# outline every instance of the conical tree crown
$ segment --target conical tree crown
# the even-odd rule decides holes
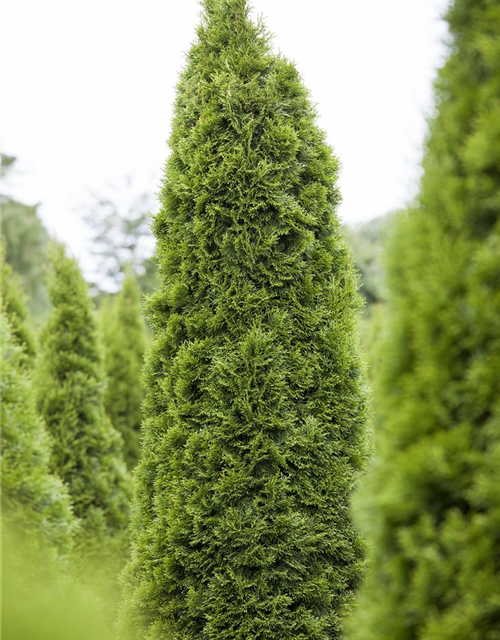
[[[500,605],[496,595],[500,589],[500,530],[498,526],[500,473],[500,169],[500,4],[495,0],[456,0],[448,13],[453,47],[436,83],[437,113],[431,124],[421,188],[416,207],[400,220],[388,257],[389,297],[386,319],[388,333],[381,352],[381,376],[376,395],[376,407],[379,418],[378,443],[380,456],[364,494],[366,529],[374,548],[373,567],[353,622],[353,638],[361,640],[399,640],[403,638],[480,640],[497,637]]]
[[[62,247],[57,247],[52,254],[52,272],[48,290],[53,310],[41,335],[41,354],[38,373],[38,390],[39,406],[53,440],[52,466],[68,487],[72,498],[76,515],[82,519],[82,544],[102,541],[107,536],[121,533],[126,525],[129,488],[129,481],[124,465],[121,438],[111,424],[104,410],[104,382],[101,351],[94,314],[86,285],[76,262],[67,256]]]
[[[128,569],[125,620],[137,637],[293,639],[339,637],[341,614],[350,601],[361,572],[361,544],[349,517],[348,500],[361,460],[364,404],[359,361],[354,344],[355,313],[359,303],[351,257],[340,235],[335,209],[338,203],[337,162],[315,122],[315,114],[294,65],[271,52],[268,35],[249,20],[247,4],[240,0],[206,1],[204,18],[179,84],[160,210],[154,220],[161,285],[150,299],[149,309],[156,336],[146,364],[147,397],[142,458],[136,472],[133,559]]]
[[[124,281],[122,289],[115,299],[110,302],[109,308],[102,310],[102,328],[104,337],[106,374],[108,383],[105,397],[106,411],[114,427],[122,434],[125,459],[129,468],[133,469],[138,462],[140,447],[141,404],[144,396],[141,373],[147,338],[147,331],[141,308],[141,292],[133,273],[129,272]]]
[[[2,312],[0,325],[1,335],[1,448],[1,483],[2,529],[12,535],[26,534],[32,543],[36,540],[62,555],[67,555],[71,550],[76,524],[72,511],[69,495],[61,480],[49,471],[51,443],[44,424],[37,412],[32,384],[26,368],[25,352],[13,333],[7,316]]]

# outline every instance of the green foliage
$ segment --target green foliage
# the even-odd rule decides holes
[[[9,264],[3,261],[3,253],[0,259],[1,281],[1,306],[2,310],[9,322],[12,339],[22,348],[22,357],[32,363],[36,350],[36,346],[35,337],[31,327],[26,304],[25,296],[20,283]]]
[[[66,256],[63,247],[55,247],[52,257],[52,271],[49,289],[52,310],[46,325],[41,332],[40,359],[38,370],[38,392],[39,406],[53,440],[52,465],[68,487],[74,506],[75,513],[83,522],[80,540],[81,545],[87,548],[95,544],[101,547],[106,538],[115,537],[117,543],[122,536],[128,517],[129,479],[123,459],[121,438],[105,414],[104,403],[105,386],[102,363],[101,347],[98,338],[95,318],[85,283],[75,260]]]
[[[49,235],[38,214],[38,205],[30,206],[19,202],[2,192],[0,196],[0,206],[2,214],[1,226],[3,242],[5,243],[5,259],[21,278],[23,286],[28,295],[30,311],[37,317],[42,316],[47,308],[46,290],[40,274],[47,263],[47,251],[49,239]],[[15,167],[15,157],[2,155],[2,177],[4,181]]]
[[[69,495],[61,480],[49,471],[50,451],[50,441],[44,423],[37,413],[34,394],[23,350],[13,333],[7,316],[2,311],[1,320],[1,370],[0,381],[1,399],[1,482],[2,530],[6,527],[15,528],[19,533],[33,540],[39,538],[41,543],[62,556],[67,555],[71,549],[76,523],[72,513]]]
[[[109,609],[115,609],[113,600],[106,600],[104,607],[100,596],[100,582],[88,582],[82,583],[81,575],[73,576],[60,563],[56,563],[46,550],[37,544],[36,536],[22,537],[16,528],[6,527],[4,522],[2,533],[2,609],[0,633],[3,640],[117,640],[107,614]]]
[[[361,288],[361,293],[366,300],[368,308],[375,304],[384,301],[384,288],[385,272],[382,259],[385,244],[394,220],[394,214],[387,214],[356,226],[344,226],[343,230],[352,249],[355,261],[355,265],[360,274]]]
[[[155,338],[146,363],[146,412],[142,458],[136,470],[132,560],[125,574],[126,592],[122,623],[134,638],[191,638],[275,640],[339,638],[342,613],[348,608],[362,572],[362,544],[349,516],[348,500],[363,458],[365,400],[354,336],[359,301],[351,256],[342,238],[335,210],[340,198],[335,186],[339,166],[315,121],[315,114],[294,65],[270,51],[269,39],[262,27],[251,24],[245,0],[206,0],[204,18],[179,85],[160,211],[154,220],[161,285],[148,302]]]
[[[102,320],[105,350],[105,368],[108,382],[105,399],[106,410],[114,426],[123,436],[125,461],[131,470],[137,464],[140,450],[141,405],[144,395],[141,379],[141,373],[147,338],[147,331],[141,308],[141,293],[134,275],[129,271],[119,294],[113,298],[110,305],[105,305]]]
[[[376,392],[378,415],[377,441],[379,456],[360,501],[360,510],[373,547],[373,565],[353,621],[352,638],[363,640],[499,640],[500,632],[500,124],[500,5],[497,0],[456,0],[448,13],[453,47],[436,83],[437,113],[431,125],[418,206],[400,218],[388,257],[389,294],[381,375]]]

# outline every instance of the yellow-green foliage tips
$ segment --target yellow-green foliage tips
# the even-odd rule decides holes
[[[100,345],[97,338],[96,322],[85,283],[75,261],[66,256],[62,247],[57,247],[52,254],[52,271],[49,288],[52,311],[41,335],[41,355],[38,370],[38,390],[39,406],[53,440],[52,465],[69,489],[76,515],[83,520],[80,543],[85,546],[102,543],[104,539],[116,535],[121,536],[127,522],[129,491],[129,480],[123,459],[121,438],[110,422],[104,411],[104,380]]]
[[[373,565],[352,624],[355,640],[498,640],[500,636],[500,34],[500,5],[498,0],[456,0],[449,13],[453,49],[437,80],[437,115],[432,122],[419,200],[415,209],[401,219],[389,256],[388,336],[380,357],[383,372],[376,395],[379,418],[378,459],[360,505],[373,546]]]
[[[104,310],[102,321],[105,351],[105,366],[108,384],[105,399],[106,410],[114,426],[123,436],[125,459],[129,468],[134,468],[139,458],[140,443],[141,405],[144,395],[143,386],[141,382],[141,373],[147,337],[147,331],[141,308],[141,293],[135,277],[130,271],[126,277],[121,291]]]
[[[143,451],[136,473],[132,560],[127,569],[123,625],[136,638],[291,640],[339,638],[341,617],[361,576],[363,547],[349,515],[348,500],[361,463],[365,410],[359,362],[354,342],[354,322],[359,303],[351,257],[341,236],[335,210],[340,198],[335,185],[338,165],[315,122],[315,114],[294,65],[271,52],[265,32],[250,22],[244,0],[205,1],[204,18],[180,81],[160,209],[154,221],[161,284],[148,303],[155,336],[146,364],[146,418],[143,430]]]
[[[33,390],[22,347],[17,343],[6,315],[1,313],[1,373],[0,377],[1,405],[1,486],[2,528],[7,527],[29,537],[33,543],[35,538],[43,545],[62,555],[67,555],[71,549],[76,523],[71,508],[69,495],[61,480],[49,471],[50,451],[50,440],[43,422],[37,413]]]

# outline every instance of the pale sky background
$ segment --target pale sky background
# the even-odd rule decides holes
[[[112,184],[120,184],[125,176],[133,177],[133,190],[156,193],[167,152],[175,84],[194,36],[200,10],[197,0],[1,0],[1,135],[3,152],[18,157],[18,173],[6,186],[6,191],[27,203],[41,202],[40,213],[48,229],[68,244],[87,270],[91,261],[88,231],[81,220],[80,206],[89,190],[99,193]],[[355,224],[401,207],[415,194],[427,117],[432,109],[432,80],[443,59],[446,28],[440,17],[449,2],[445,0],[253,0],[253,16],[262,15],[269,29],[275,34],[275,48],[295,61],[320,115],[319,122],[343,165],[340,181],[343,198],[340,214],[344,222]]]

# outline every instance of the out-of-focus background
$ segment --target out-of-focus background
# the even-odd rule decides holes
[[[200,5],[194,1],[51,0],[3,0],[1,22],[1,95],[3,168],[2,203],[8,260],[23,277],[34,316],[44,313],[44,296],[39,279],[48,234],[66,243],[80,262],[95,293],[118,290],[124,265],[132,261],[146,292],[154,285],[154,268],[148,260],[155,246],[150,234],[148,213],[156,211],[156,195],[165,158],[176,82],[199,19]],[[321,125],[342,163],[340,186],[344,197],[340,212],[362,273],[365,296],[370,303],[379,297],[380,248],[388,222],[383,216],[404,207],[416,192],[427,118],[432,112],[432,81],[445,53],[446,28],[441,16],[447,4],[445,0],[357,0],[308,0],[253,0],[254,16],[262,15],[285,55],[295,61],[316,103]]]

